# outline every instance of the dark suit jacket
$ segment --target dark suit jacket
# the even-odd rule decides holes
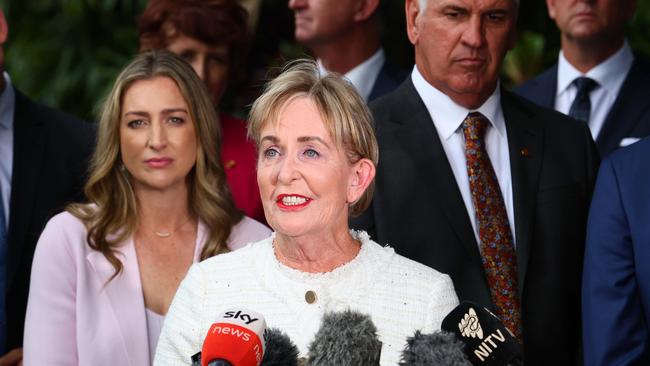
[[[650,202],[650,172],[647,167],[650,154],[650,137],[639,142],[615,152],[603,161],[600,169],[589,216],[584,270],[583,299],[585,365],[594,366],[625,365],[650,365],[650,272]]]
[[[596,144],[601,155],[606,156],[619,147],[622,139],[630,137],[641,138],[650,135],[650,99],[646,90],[650,84],[650,63],[637,56],[621,88],[618,96],[608,114],[596,140]],[[557,90],[557,64],[551,68],[515,89],[515,92],[542,106],[553,109],[555,105],[555,98]]]
[[[392,91],[400,85],[408,75],[408,71],[397,67],[386,60],[382,66],[367,101],[369,102]]]
[[[22,345],[24,321],[28,294],[32,259],[36,243],[47,220],[70,202],[80,200],[87,167],[88,158],[94,146],[95,138],[94,127],[73,117],[47,107],[35,103],[16,90],[14,125],[14,149],[8,237],[7,262],[7,349],[11,349]]]
[[[502,107],[508,134],[514,205],[516,249],[518,259],[519,293],[522,299],[522,312],[526,365],[559,365],[575,359],[580,337],[580,286],[587,212],[598,163],[598,156],[587,126],[556,112],[540,108],[518,96],[502,91]],[[466,208],[432,120],[409,77],[398,89],[370,105],[375,118],[380,155],[376,178],[376,189],[372,205],[362,216],[352,222],[352,227],[367,229],[378,243],[394,246],[398,253],[450,275],[460,300],[470,300],[493,308],[477,244]]]

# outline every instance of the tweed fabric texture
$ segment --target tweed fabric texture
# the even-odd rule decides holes
[[[301,357],[305,357],[326,312],[352,310],[369,315],[377,328],[379,339],[382,343],[380,365],[397,365],[408,338],[417,330],[428,333],[439,330],[443,319],[458,303],[451,279],[446,275],[399,255],[391,247],[383,247],[372,241],[365,232],[353,232],[353,236],[361,242],[361,250],[353,260],[327,273],[306,273],[284,266],[275,257],[273,243],[274,236],[235,251],[213,257],[192,266],[176,294],[166,318],[158,345],[154,366],[187,365],[190,356],[199,351],[210,326],[221,312],[230,308],[243,308],[257,311],[264,316],[267,326],[283,330],[297,346]],[[308,303],[304,298],[307,291],[316,293],[316,302]]]

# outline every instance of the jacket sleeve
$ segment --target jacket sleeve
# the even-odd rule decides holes
[[[635,267],[633,241],[625,207],[623,203],[620,182],[615,166],[610,159],[606,159],[601,166],[594,193],[589,215],[582,290],[583,298],[582,309],[585,365],[647,364],[648,360],[647,350],[649,343],[643,309],[639,293]]]
[[[61,214],[49,221],[40,237],[35,250],[33,261],[28,302],[26,314],[23,350],[23,361],[25,366],[50,364],[55,365],[78,365],[76,313],[76,280],[77,272],[76,263],[71,251],[70,241],[75,239],[66,233],[65,224]]]
[[[165,319],[157,347],[154,362],[155,366],[191,365],[191,356],[200,351],[207,330],[203,330],[204,306],[205,292],[204,277],[199,264],[195,264],[191,267],[176,293]]]

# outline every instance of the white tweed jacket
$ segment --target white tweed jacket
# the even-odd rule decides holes
[[[190,365],[190,356],[201,350],[203,341],[213,321],[227,308],[242,307],[259,312],[264,316],[268,327],[275,327],[285,331],[298,348],[302,357],[306,356],[309,345],[320,326],[323,314],[327,311],[355,310],[371,316],[383,345],[381,357],[381,365],[396,365],[408,338],[418,329],[428,334],[439,329],[443,318],[459,303],[449,276],[396,254],[392,248],[383,247],[372,241],[366,233],[352,231],[353,235],[363,244],[356,258],[331,272],[314,274],[297,271],[279,263],[274,255],[273,236],[233,252],[217,256],[193,265],[176,294],[166,318],[158,345],[154,365]],[[316,292],[316,301],[310,304],[305,299],[305,293],[310,290]]]

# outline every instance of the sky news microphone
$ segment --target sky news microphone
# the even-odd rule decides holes
[[[297,366],[299,353],[298,349],[296,346],[285,333],[278,329],[274,328],[268,328],[264,335],[266,347],[261,364],[261,366]]]
[[[472,365],[491,366],[522,365],[522,347],[514,336],[495,315],[481,305],[467,301],[463,301],[445,317],[441,325],[442,330],[452,333],[465,344],[464,350]]]
[[[407,338],[407,345],[402,353],[400,366],[426,366],[430,365],[449,366],[472,366],[465,353],[464,348],[464,344],[456,338],[454,334],[446,332],[436,332],[432,334],[424,334],[417,330],[412,337]]]
[[[259,366],[263,357],[265,345],[263,335],[266,329],[265,321],[261,314],[248,310],[237,308],[223,312],[210,328],[202,346],[200,366]]]
[[[355,365],[370,366],[379,365],[382,343],[378,340],[376,327],[369,316],[350,310],[342,312],[325,313],[321,325],[309,347],[306,366],[326,366]]]

